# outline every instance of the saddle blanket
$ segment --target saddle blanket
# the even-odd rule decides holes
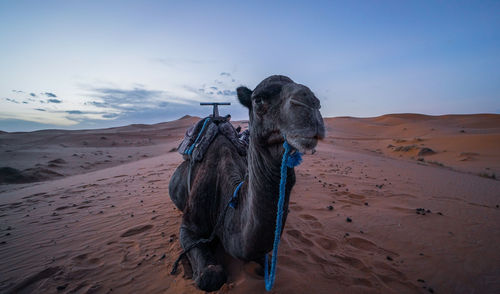
[[[201,120],[187,130],[184,138],[178,148],[178,152],[183,155],[184,159],[188,160],[192,159],[196,161],[201,161],[208,148],[218,134],[223,134],[235,147],[240,155],[245,156],[247,151],[249,140],[249,131],[245,130],[244,132],[238,133],[231,123],[225,120],[213,120],[210,116]]]

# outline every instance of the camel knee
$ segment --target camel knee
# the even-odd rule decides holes
[[[209,292],[219,290],[222,286],[227,280],[227,276],[222,266],[220,265],[209,265],[200,272],[196,278],[196,283],[199,289]]]

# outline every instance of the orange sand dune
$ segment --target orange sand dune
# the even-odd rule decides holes
[[[297,168],[297,183],[292,192],[289,215],[281,242],[274,293],[500,293],[500,287],[500,181],[494,179],[500,172],[500,115],[427,116],[414,114],[399,114],[370,118],[329,118],[325,120],[329,131],[327,138],[319,144],[315,155],[304,155],[304,163]],[[182,159],[178,152],[169,152],[177,146],[187,126],[195,122],[197,118],[185,118],[173,122],[100,130],[73,131],[69,132],[52,130],[21,134],[11,133],[0,134],[0,154],[2,165],[23,171],[40,165],[60,173],[61,177],[41,182],[0,185],[0,293],[201,293],[185,275],[183,269],[174,277],[168,273],[181,250],[178,235],[181,216],[168,197],[168,179]],[[229,281],[218,293],[265,293],[264,280],[254,273],[255,263],[245,264],[226,256],[225,265],[229,272]],[[417,155],[425,147],[434,150],[434,154]],[[49,161],[54,161],[59,167],[49,167]]]
[[[330,142],[347,147],[382,154],[386,156],[403,158],[417,161],[421,164],[432,164],[478,175],[500,175],[500,119],[500,115],[492,114],[431,116],[416,114],[392,114],[373,118],[329,118],[325,120],[327,122]],[[435,153],[422,155],[418,153],[424,148],[431,148]]]

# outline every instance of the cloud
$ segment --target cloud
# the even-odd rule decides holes
[[[12,92],[17,93],[25,93],[23,91],[19,90],[12,90]]]
[[[222,72],[221,71],[220,76],[229,76],[227,77],[231,76],[231,74],[227,72]]]
[[[135,87],[127,89],[108,87],[96,88],[90,89],[93,93],[85,104],[88,107],[92,107],[102,113],[100,118],[110,122],[105,122],[97,123],[101,126],[106,125],[125,125],[133,123],[156,123],[179,118],[186,114],[200,116],[205,116],[209,114],[210,110],[204,107],[199,107],[199,101],[216,102],[231,100],[234,98],[228,99],[231,95],[235,96],[235,91],[222,89],[210,85],[204,85],[201,87],[193,87],[185,85],[183,89],[186,91],[185,96],[190,98],[170,94],[169,92],[141,87]],[[82,127],[92,120],[81,121]],[[216,95],[219,90],[221,95]],[[224,109],[225,112],[231,109]],[[214,91],[213,87],[218,90]]]
[[[122,122],[126,117],[134,120],[140,117],[149,120],[149,119],[163,117],[172,110],[181,105],[186,106],[186,111],[193,106],[189,99],[182,99],[175,97],[164,91],[147,89],[141,87],[137,87],[130,89],[111,88],[96,88],[92,89],[95,98],[89,101],[85,102],[85,105],[92,106],[100,109],[100,115],[101,119],[111,119],[115,120],[119,118]]]
[[[6,101],[14,103],[19,104],[20,102],[14,99],[9,98],[5,98]]]
[[[40,93],[50,98],[54,98],[58,97],[53,93],[49,92],[43,92],[45,93]]]
[[[104,102],[93,101],[89,101],[84,103],[87,105],[92,105],[96,107],[103,108],[109,107],[110,105],[108,103]]]
[[[38,96],[34,93],[30,93],[30,96],[35,97],[36,97]]]
[[[222,77],[216,74],[220,80],[212,81],[198,86],[182,85],[169,91],[152,89],[140,84],[133,84],[128,88],[118,88],[108,85],[100,87],[88,85],[81,85],[86,93],[84,104],[80,107],[70,106],[66,104],[69,98],[63,100],[53,92],[37,92],[36,97],[27,92],[23,93],[24,98],[19,98],[13,94],[15,98],[3,98],[8,102],[17,103],[27,102],[34,105],[22,120],[38,123],[42,126],[49,124],[57,125],[64,128],[96,128],[109,127],[139,123],[157,123],[179,118],[187,114],[202,117],[211,113],[210,109],[199,106],[199,102],[205,101],[209,102],[234,101],[236,93],[228,81],[228,73],[224,73]],[[236,105],[221,109],[222,113],[231,113],[234,117],[240,112],[247,114],[242,107]],[[18,117],[0,111],[0,119],[18,119]],[[26,129],[39,129],[37,127],[30,125]]]
[[[87,101],[81,107],[69,108],[64,108],[66,100],[48,96],[47,92],[39,93],[37,98],[33,104],[41,108],[31,108],[31,113],[22,120],[38,123],[38,126],[29,124],[23,129],[38,129],[55,126],[74,129],[112,127],[139,123],[152,124],[177,119],[187,114],[203,117],[211,113],[211,109],[199,106],[199,102],[204,101],[210,102],[235,101],[236,92],[227,84],[218,85],[213,81],[200,87],[184,85],[180,91],[174,93],[162,90],[150,89],[138,84],[129,88],[117,88],[110,86],[100,87],[84,86],[88,96]],[[230,113],[235,117],[246,115],[247,110],[235,103],[234,106],[222,108],[220,113]],[[0,112],[0,127],[3,127],[1,119],[18,119],[14,115]],[[61,109],[50,107],[51,103],[61,103]],[[19,104],[18,100],[8,98],[10,102]]]
[[[53,115],[58,115],[66,114],[65,118],[69,120],[76,121],[80,123],[83,122],[92,121],[96,122],[100,120],[106,120],[112,118],[118,117],[119,115],[118,113],[114,113],[105,111],[97,111],[75,110],[57,110],[49,109],[35,108],[35,110],[52,114]]]
[[[218,89],[220,88],[213,86],[211,86],[206,89],[201,88],[201,89],[197,90],[201,93],[205,95],[216,96],[226,96],[224,97],[231,96],[236,97],[236,92],[235,90],[223,89]]]
[[[218,91],[217,93],[218,95],[229,96],[236,96],[236,91],[232,90],[225,90],[221,91]]]
[[[119,114],[115,113],[106,113],[108,114],[103,114],[102,117],[105,118],[115,118],[119,116]]]
[[[134,88],[129,90],[125,89],[109,88],[99,88],[94,90],[102,102],[94,101],[88,102],[92,105],[103,108],[111,108],[124,111],[132,111],[142,107],[153,107],[152,102],[159,100],[164,93],[163,91],[153,90],[149,90],[141,88]]]

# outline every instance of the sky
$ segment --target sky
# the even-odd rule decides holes
[[[421,113],[435,115],[461,113],[500,113],[500,1],[188,1],[46,1],[0,0],[0,131],[29,131],[49,128],[68,129],[100,128],[140,123],[150,124],[177,119],[187,114],[201,116],[211,113],[210,107],[199,106],[199,102],[231,102],[232,106],[220,108],[221,114],[231,113],[233,119],[246,119],[249,112],[237,102],[235,90],[241,84],[252,89],[263,79],[274,74],[281,74],[309,87],[321,101],[323,117],[342,116],[372,117],[389,113]]]

